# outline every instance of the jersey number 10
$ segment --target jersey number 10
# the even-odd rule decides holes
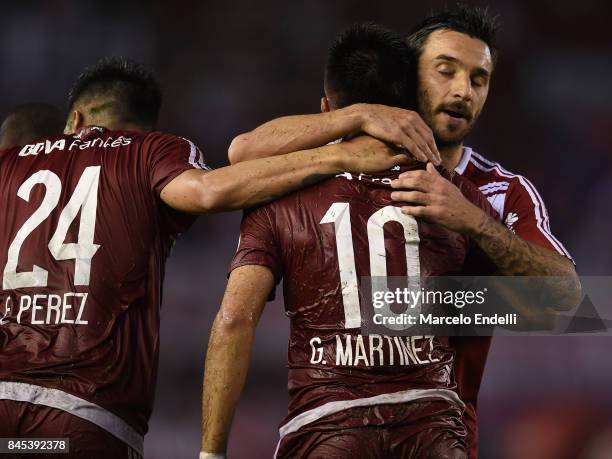
[[[376,279],[376,290],[386,290],[386,283],[387,269],[384,230],[385,223],[395,221],[402,225],[404,231],[405,245],[405,254],[407,262],[407,273],[410,287],[418,289],[420,275],[419,242],[418,224],[414,217],[403,214],[398,206],[387,206],[380,209],[370,216],[367,222],[367,229],[370,266],[370,275]],[[350,214],[350,203],[333,203],[322,218],[320,224],[332,223],[334,224],[345,321],[345,328],[361,328],[361,313],[359,299],[358,281],[357,277]]]
[[[86,168],[81,176],[73,193],[60,215],[57,227],[48,244],[48,249],[56,260],[75,259],[74,285],[88,285],[90,280],[91,260],[100,246],[93,243],[96,219],[97,198],[100,170],[100,166],[91,166]],[[51,213],[57,206],[60,198],[62,185],[59,177],[50,170],[42,170],[33,174],[18,188],[17,196],[29,203],[31,191],[36,184],[44,185],[46,190],[42,203],[17,232],[8,249],[7,260],[3,275],[3,290],[31,287],[47,287],[48,271],[36,265],[28,272],[17,272],[20,249],[26,239]],[[80,210],[80,221],[77,243],[64,243],[69,228]]]

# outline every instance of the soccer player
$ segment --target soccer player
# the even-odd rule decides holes
[[[155,131],[162,93],[152,75],[137,63],[118,58],[104,60],[84,71],[71,88],[66,133],[0,152],[0,207],[4,210],[0,234],[0,267],[3,273],[0,294],[0,437],[69,437],[71,458],[131,458],[143,455],[143,439],[152,408],[158,360],[160,307],[165,261],[175,238],[195,221],[192,214],[239,208],[264,202],[302,186],[316,175],[340,173],[344,168],[382,170],[407,160],[406,155],[397,155],[378,140],[364,137],[350,142],[209,171],[198,148],[187,139]]]
[[[465,427],[461,418],[464,405],[457,395],[452,369],[454,352],[447,339],[430,336],[397,337],[361,334],[359,276],[439,276],[469,272],[488,274],[487,263],[470,266],[469,259],[478,259],[480,253],[464,234],[472,208],[495,213],[484,197],[469,181],[446,171],[439,172],[430,163],[427,173],[436,178],[442,214],[455,214],[445,221],[447,228],[418,220],[401,212],[398,204],[392,205],[390,183],[406,169],[424,173],[424,164],[415,162],[410,166],[376,174],[344,174],[249,212],[242,221],[238,251],[234,258],[226,292],[210,338],[205,371],[202,458],[224,458],[233,413],[244,383],[255,329],[266,301],[281,277],[284,281],[285,305],[291,329],[288,353],[290,407],[280,430],[278,458],[429,457],[465,458]],[[352,27],[338,38],[331,50],[325,74],[325,106],[333,110],[364,101],[405,107],[409,106],[409,48],[401,38],[376,25],[369,24]],[[459,207],[448,208],[449,202],[460,202]]]
[[[232,143],[229,153],[230,159],[235,162],[254,157],[263,157],[271,152],[285,153],[293,149],[312,148],[357,131],[364,131],[373,136],[404,145],[418,160],[424,155],[436,165],[439,160],[422,126],[423,119],[433,134],[442,163],[447,170],[453,170],[476,184],[498,213],[503,225],[475,211],[471,218],[472,222],[482,222],[478,227],[471,226],[470,235],[495,264],[499,275],[553,276],[560,281],[550,284],[549,298],[557,298],[557,309],[567,309],[576,305],[580,298],[580,285],[571,256],[551,231],[549,217],[543,201],[533,184],[523,176],[511,172],[464,145],[464,140],[475,124],[486,102],[498,52],[495,44],[496,24],[486,11],[471,7],[460,7],[428,17],[415,27],[408,41],[416,56],[417,112],[379,105],[358,104],[326,113],[279,118],[237,137]],[[466,400],[472,458],[477,456],[476,401],[491,338],[461,338],[456,363],[460,395]],[[393,183],[394,188],[411,190],[394,192],[393,199],[418,205],[402,207],[407,214],[444,224],[436,206],[436,174],[409,170]],[[273,136],[273,132],[284,133],[280,138]]]
[[[61,135],[64,125],[65,117],[60,110],[51,105],[39,103],[28,103],[16,107],[5,119],[0,126],[0,150],[20,145],[31,143],[38,139],[57,135]]]

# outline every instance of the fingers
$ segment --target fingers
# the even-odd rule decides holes
[[[430,221],[430,214],[428,206],[402,206],[400,211],[406,215],[409,215],[426,221]]]
[[[391,182],[391,187],[397,189],[411,189],[422,191],[431,191],[434,177],[427,171],[419,170],[414,171],[410,171],[400,174],[399,177]]]
[[[421,162],[427,162],[428,158],[426,150],[420,147],[418,143],[411,137],[404,134],[402,137],[402,146],[411,153],[412,156],[417,160]]]
[[[434,165],[431,163],[427,163],[426,168],[427,171],[435,176],[440,177],[441,175]]]
[[[430,203],[430,197],[428,194],[418,191],[396,191],[391,193],[391,198],[395,201],[399,201],[421,205],[426,205]]]
[[[427,182],[423,181],[416,177],[408,177],[394,180],[391,183],[391,187],[395,189],[408,190],[414,190],[419,191],[426,192],[430,190],[430,186]]]
[[[419,117],[418,120],[420,122],[415,123],[415,130],[416,128],[425,142],[425,146],[430,154],[428,156],[429,160],[435,165],[440,165],[442,161],[441,156],[437,147],[434,137],[433,133],[427,124]]]
[[[403,120],[400,121],[401,127],[406,137],[410,138],[415,146],[413,147],[415,150],[409,150],[416,155],[418,151],[419,157],[418,159],[424,162],[430,161],[436,165],[441,164],[441,157],[434,140],[433,134],[431,130],[416,112],[410,112],[410,116],[406,116]],[[419,159],[423,157],[427,160]]]
[[[362,125],[362,129],[368,134],[395,145],[400,145],[411,153],[414,158],[422,162],[430,161],[437,165],[441,164],[441,157],[434,140],[433,133],[417,112],[391,107],[373,105],[368,107],[367,121]]]

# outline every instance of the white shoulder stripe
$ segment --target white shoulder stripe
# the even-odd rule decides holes
[[[555,238],[550,229],[548,214],[539,194],[533,185],[525,177],[515,174],[509,172],[497,163],[492,162],[484,158],[476,152],[472,152],[471,162],[479,169],[486,172],[496,171],[500,176],[517,179],[528,193],[534,205],[534,212],[536,220],[536,225],[541,232],[549,241],[558,252],[572,260],[574,260],[569,253],[561,243]]]
[[[182,137],[182,139],[186,141],[189,144],[190,148],[189,164],[195,168],[205,170],[211,170],[206,164],[203,158],[203,156],[200,150],[193,142],[188,139]]]

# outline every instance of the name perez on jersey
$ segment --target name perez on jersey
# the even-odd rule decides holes
[[[0,325],[5,325],[11,322],[10,319],[12,312],[17,311],[15,322],[18,324],[27,323],[34,325],[57,325],[64,324],[87,325],[88,321],[83,318],[86,307],[88,292],[67,292],[62,295],[56,294],[45,294],[23,295],[15,302],[19,305],[15,307],[12,297],[7,297],[2,303],[4,311],[0,311]]]
[[[330,353],[336,356],[333,363],[337,366],[368,366],[401,365],[405,366],[435,363],[440,361],[434,354],[434,336],[405,336],[357,335],[346,334],[342,335],[335,335],[335,349]],[[323,344],[323,340],[319,337],[314,337],[310,340],[311,354],[310,363],[327,365],[328,361],[324,359],[325,354],[329,355],[329,347],[332,343]]]

